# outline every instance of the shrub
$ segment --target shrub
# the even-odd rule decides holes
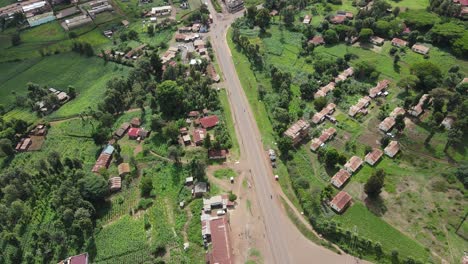
[[[142,198],[144,199],[140,199],[140,200],[137,207],[140,210],[145,210],[149,208],[153,203],[153,200],[149,198]]]
[[[233,201],[237,200],[237,195],[233,194],[235,193],[230,192],[229,195],[229,201],[233,202]]]

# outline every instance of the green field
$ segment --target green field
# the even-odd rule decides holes
[[[51,117],[59,117],[75,115],[84,111],[89,107],[95,108],[96,107],[105,91],[105,85],[107,81],[113,77],[121,76],[125,76],[128,71],[127,67],[111,63],[106,64],[100,59],[95,57],[91,58],[87,58],[74,53],[66,53],[43,58],[19,62],[3,63],[0,64],[0,71],[7,73],[1,77],[4,81],[0,84],[0,103],[8,106],[14,102],[16,96],[11,93],[14,91],[18,95],[26,96],[27,90],[26,83],[33,82],[42,85],[47,86],[66,91],[68,86],[72,85],[78,93],[77,98],[65,104],[57,111],[52,113]],[[78,74],[81,78],[76,78]]]
[[[332,218],[336,221],[341,224],[349,230],[353,230],[359,235],[381,243],[383,248],[389,251],[397,249],[402,256],[412,256],[425,261],[429,255],[422,245],[407,237],[385,222],[373,214],[361,203],[355,203],[349,208],[343,216],[339,216]]]

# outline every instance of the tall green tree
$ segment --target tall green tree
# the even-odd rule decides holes
[[[379,169],[373,173],[364,186],[364,192],[371,198],[375,198],[379,196],[384,185],[385,175],[385,173],[383,169]]]

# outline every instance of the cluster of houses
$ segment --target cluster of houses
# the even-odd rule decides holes
[[[124,122],[113,134],[115,139],[117,140],[121,138],[127,134],[129,139],[133,140],[137,140],[139,143],[142,139],[143,140],[150,136],[150,131],[141,126],[141,119],[137,117],[131,119],[130,123]]]
[[[373,148],[372,151],[366,154],[364,161],[358,156],[353,156],[348,160],[344,166],[344,169],[340,169],[330,180],[332,185],[339,189],[341,189],[351,176],[359,170],[365,161],[371,166],[374,166],[382,157],[384,153],[392,159],[399,151],[399,145],[397,141],[390,141],[390,143],[385,147],[383,151],[377,148]],[[330,207],[339,213],[343,212],[351,202],[352,198],[348,193],[344,191],[340,191],[329,203]]]
[[[59,106],[64,104],[70,100],[70,96],[65,92],[58,90],[54,88],[48,88],[48,92],[55,95],[56,96],[58,100],[60,105],[53,105],[49,107],[47,107],[45,102],[44,101],[40,101],[36,102],[37,109],[38,109],[40,113],[45,114],[47,114],[58,108]]]
[[[396,122],[396,117],[400,115],[405,115],[406,113],[406,112],[403,108],[399,107],[396,107],[390,114],[390,115],[383,120],[379,125],[379,129],[385,133],[391,130],[395,124]]]
[[[208,131],[214,128],[219,124],[219,120],[218,116],[209,114],[209,110],[205,109],[202,111],[190,111],[186,120],[187,126],[179,129],[180,141],[181,145],[186,146],[202,146],[207,136],[213,137],[213,135],[208,133]],[[212,160],[222,160],[227,158],[228,151],[224,149],[208,149],[208,158]]]
[[[97,14],[107,11],[112,11],[113,9],[112,5],[106,0],[94,0],[75,6],[60,10],[55,13],[51,5],[57,5],[62,3],[62,0],[44,1],[46,0],[30,0],[16,3],[0,8],[0,17],[1,17],[7,20],[13,19],[15,13],[23,13],[30,27],[37,26],[54,20],[67,18],[61,22],[63,28],[67,30],[73,29],[86,24],[91,23]],[[74,4],[78,4],[78,1],[70,1]]]
[[[0,17],[6,20],[11,20],[16,13],[23,13],[30,27],[36,26],[52,21],[56,19],[51,6],[48,1],[40,0],[30,0],[28,1],[24,1],[11,4],[4,7],[0,7]]]
[[[43,124],[40,124],[35,127],[26,135],[20,138],[15,148],[16,152],[24,152],[29,151],[38,150],[41,148],[42,144],[44,141],[48,130],[47,126]]]
[[[411,45],[411,50],[415,52],[423,55],[427,55],[429,53],[430,49],[430,48],[422,44],[417,44],[417,43],[412,46]],[[397,47],[401,48],[406,47],[408,46],[408,42],[402,39],[398,38],[393,38],[391,41],[391,45]],[[369,40],[371,43],[377,46],[381,46],[385,43],[385,39],[382,38],[377,36],[372,36]]]
[[[329,92],[333,90],[338,82],[344,81],[350,77],[353,76],[354,72],[354,69],[351,67],[349,67],[341,73],[336,77],[335,78],[334,82],[331,82],[324,86],[320,87],[320,89],[314,94],[314,98],[317,98],[326,96]]]
[[[336,11],[338,12],[334,15],[329,18],[331,19],[329,19],[332,24],[342,24],[348,20],[352,20],[354,17],[353,13],[348,11]]]

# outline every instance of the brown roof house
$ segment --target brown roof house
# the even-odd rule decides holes
[[[406,113],[405,109],[404,109],[400,107],[396,107],[390,114],[390,118],[391,117],[395,118],[400,115],[405,115]]]
[[[409,110],[409,114],[413,115],[411,116],[417,117],[421,115],[424,112],[424,108],[423,108],[426,101],[427,100],[429,99],[429,94],[424,94],[420,99],[417,105],[413,107]]]
[[[301,140],[308,136],[308,134],[310,129],[310,125],[307,121],[300,119],[302,120],[299,120],[290,127],[284,132],[284,136],[288,137],[292,139],[294,145],[298,144]]]
[[[212,219],[209,222],[209,227],[211,235],[211,241],[212,245],[206,256],[206,263],[211,264],[234,264],[230,235],[230,231],[229,222],[226,216]]]
[[[370,98],[374,98],[381,95],[383,91],[389,87],[390,81],[386,79],[377,83],[377,85],[369,90],[369,96]]]
[[[356,156],[352,156],[347,162],[344,166],[348,172],[353,173],[357,171],[361,166],[363,162],[362,159]]]
[[[372,166],[378,162],[381,158],[383,154],[383,151],[377,148],[375,148],[365,156],[365,160],[368,164]]]
[[[310,44],[316,45],[320,45],[325,44],[324,38],[321,36],[319,35],[317,35],[315,36],[307,42]]]
[[[130,124],[125,122],[126,123],[123,123],[114,133],[114,137],[115,135],[118,139],[119,138],[123,137],[130,127]]]
[[[109,187],[111,192],[119,191],[120,190],[122,185],[121,182],[121,177],[113,177],[109,179]]]
[[[408,42],[404,40],[397,38],[393,38],[391,42],[392,45],[398,47],[406,47],[408,44]]]
[[[202,197],[204,193],[206,193],[208,190],[208,186],[206,182],[197,182],[194,186],[192,192],[192,194],[196,197]]]
[[[221,150],[215,149],[210,149],[208,152],[208,156],[210,160],[215,160],[226,159],[227,153],[228,152],[224,149],[219,149]]]
[[[118,165],[118,172],[120,177],[123,177],[130,173],[131,171],[129,163],[122,163]]]
[[[395,124],[395,119],[392,117],[387,117],[379,124],[378,128],[384,132],[387,132],[391,130]]]
[[[414,44],[411,49],[415,52],[421,54],[425,55],[429,53],[430,48],[426,46],[419,44]]]
[[[333,16],[330,20],[330,22],[333,24],[340,24],[344,23],[347,19],[348,18],[344,15],[337,15]]]
[[[341,213],[345,210],[350,203],[352,199],[352,198],[348,193],[344,191],[340,191],[332,200],[330,203],[330,207],[336,211],[336,212]]]
[[[353,67],[350,67],[348,68],[341,73],[335,78],[335,82],[338,83],[338,82],[346,80],[346,79],[354,74],[354,70]]]
[[[312,119],[312,121],[314,124],[318,124],[324,121],[326,116],[326,115],[330,115],[333,114],[334,111],[336,106],[334,103],[329,103],[328,105],[319,112],[315,113]]]
[[[384,153],[391,158],[393,158],[399,151],[399,143],[396,141],[390,141],[390,142],[384,150]]]
[[[310,145],[310,149],[313,151],[315,151],[324,143],[318,138],[313,138]]]
[[[321,146],[333,137],[336,133],[336,129],[332,127],[329,128],[324,130],[323,129],[321,136],[318,138],[314,138],[311,143],[310,148],[312,151],[315,151]]]
[[[328,93],[328,92],[332,91],[335,87],[335,82],[331,82],[326,85],[321,87],[320,88],[314,95],[315,100],[317,98],[326,96]]]
[[[352,117],[356,116],[357,113],[365,113],[365,108],[367,108],[369,106],[371,99],[369,96],[366,96],[360,99],[359,100],[356,105],[351,106],[348,112],[348,115]]]
[[[141,119],[137,117],[134,118],[133,117],[130,123],[132,127],[140,127],[141,125]]]
[[[341,188],[348,180],[351,176],[351,175],[347,170],[341,169],[331,178],[331,183],[337,188]]]

